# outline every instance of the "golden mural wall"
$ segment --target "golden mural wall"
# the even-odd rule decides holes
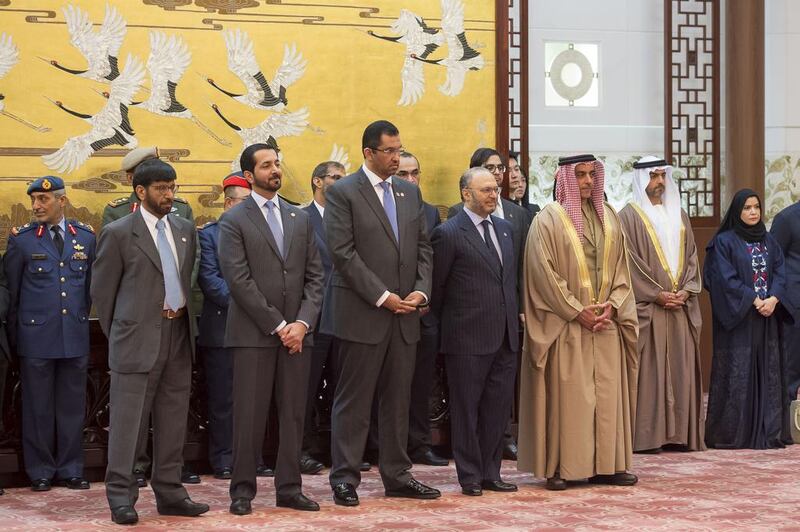
[[[384,117],[399,126],[404,147],[420,158],[423,171],[422,190],[428,202],[450,204],[457,200],[457,180],[474,148],[493,145],[495,127],[494,2],[483,0],[285,0],[73,0],[0,0],[0,183],[0,247],[4,248],[9,228],[30,220],[27,184],[37,177],[53,173],[66,179],[71,215],[98,226],[103,207],[111,200],[130,194],[120,167],[121,157],[133,146],[155,146],[177,169],[182,196],[192,204],[198,224],[217,216],[221,209],[221,179],[229,173],[244,144],[274,136],[283,151],[285,176],[282,194],[298,202],[310,201],[310,172],[318,162],[332,158],[346,160],[353,171],[361,164],[360,136],[367,122]]]

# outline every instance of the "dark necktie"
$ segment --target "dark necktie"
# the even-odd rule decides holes
[[[490,231],[490,222],[487,220],[482,220],[481,224],[483,228],[483,237],[490,254],[497,259],[498,263],[502,264],[500,257],[492,241]]]
[[[63,254],[64,245],[64,241],[61,235],[59,226],[52,226],[51,230],[53,234],[52,239],[58,251],[59,255]]]

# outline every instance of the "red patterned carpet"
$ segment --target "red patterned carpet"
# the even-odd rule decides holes
[[[188,487],[193,499],[211,504],[212,511],[197,519],[162,517],[156,513],[150,488],[142,490],[137,509],[141,518],[137,530],[307,530],[317,532],[331,530],[408,530],[421,529],[455,531],[581,529],[628,530],[800,530],[800,444],[784,450],[762,451],[716,451],[635,456],[635,471],[641,480],[634,488],[593,486],[578,484],[563,493],[544,490],[542,481],[516,471],[514,462],[504,463],[503,478],[518,483],[521,491],[509,495],[489,493],[477,498],[461,496],[453,468],[414,467],[416,478],[443,490],[443,498],[433,501],[413,501],[385,498],[376,469],[366,474],[359,492],[362,504],[356,508],[337,507],[331,502],[326,475],[304,477],[306,493],[320,502],[323,510],[313,513],[276,509],[271,479],[259,479],[260,495],[254,502],[254,514],[242,518],[228,514],[227,483],[205,476],[201,485]],[[46,493],[35,493],[23,488],[7,490],[0,500],[0,531],[17,531],[121,529],[111,523],[101,483],[95,483],[90,491],[74,492],[60,487]]]

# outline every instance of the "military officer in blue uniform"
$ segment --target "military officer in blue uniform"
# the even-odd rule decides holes
[[[34,491],[48,491],[53,481],[72,489],[89,489],[89,484],[83,477],[82,435],[84,422],[88,357],[90,349],[89,316],[91,305],[89,292],[91,269],[95,256],[95,236],[91,227],[78,221],[65,219],[64,212],[67,201],[63,180],[51,175],[34,180],[28,189],[35,221],[11,230],[4,262],[10,296],[8,330],[20,362],[22,394],[22,439],[24,464]]]
[[[197,342],[205,368],[210,429],[208,439],[209,460],[216,478],[230,479],[232,470],[232,445],[233,429],[232,406],[232,390],[233,370],[231,353],[223,346],[230,293],[220,271],[217,250],[219,230],[217,222],[213,220],[198,229],[198,239],[201,250],[198,283],[204,295]],[[223,179],[224,212],[250,196],[251,186],[239,171]]]

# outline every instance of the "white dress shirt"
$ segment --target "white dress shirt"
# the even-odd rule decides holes
[[[325,207],[320,204],[315,200],[313,200],[313,203],[318,211],[320,215],[320,216],[324,218],[324,213]]]
[[[391,193],[393,193],[393,189],[392,182],[393,176],[391,176],[385,180],[380,177],[369,169],[368,169],[366,165],[362,165],[362,169],[371,183],[380,203],[383,207],[383,199],[384,191],[381,185],[384,181],[390,184]],[[375,305],[377,307],[381,307],[390,294],[390,293],[387,289],[377,301]],[[420,291],[414,291],[420,294],[424,298],[424,303],[428,303],[428,299],[427,295]],[[398,228],[399,230],[399,220],[397,220]]]
[[[62,217],[58,224],[47,224],[47,229],[49,234],[52,240],[53,236],[52,227],[57,226],[60,228],[60,232],[62,239],[66,240],[66,224],[65,219],[66,218]]]
[[[493,214],[499,218],[504,219],[505,219],[502,198],[498,196],[496,208]]]
[[[495,228],[490,216],[483,218],[472,211],[465,205],[464,210],[475,226],[480,236],[485,239],[483,226],[480,224],[485,220],[489,221],[490,233],[489,237],[496,250],[501,263],[503,263],[502,257],[502,253],[497,236]]]
[[[150,233],[157,250],[158,250],[158,230],[155,225],[160,219],[143,207],[138,210],[141,214]],[[180,269],[180,263],[178,258],[177,251],[170,223],[166,215],[162,218],[165,223],[165,232],[176,266]],[[183,308],[186,304],[185,294],[183,292],[183,288],[181,285],[181,299],[177,309]],[[163,307],[165,310],[169,308],[165,301]],[[180,270],[178,274],[180,279]]]
[[[255,201],[259,208],[267,224],[267,216],[268,208],[266,204],[271,201],[274,205],[274,212],[282,232],[284,231],[281,214],[280,206],[280,202],[277,194],[270,200],[254,191],[251,191],[251,196]],[[287,324],[287,323],[284,319],[271,333],[273,335],[283,329]],[[309,324],[301,320],[296,320],[306,326],[307,332],[310,328]]]

